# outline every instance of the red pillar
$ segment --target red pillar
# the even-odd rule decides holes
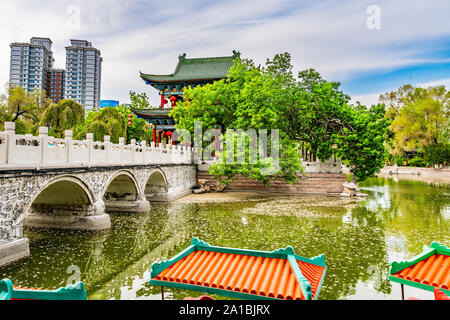
[[[156,128],[154,128],[153,131],[153,142],[156,143]]]
[[[162,91],[161,94],[161,108],[164,108],[164,95]]]

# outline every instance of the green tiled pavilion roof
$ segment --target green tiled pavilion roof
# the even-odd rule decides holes
[[[186,54],[179,56],[179,61],[174,73],[167,75],[163,75],[147,74],[141,73],[141,78],[148,83],[164,83],[188,81],[199,80],[213,80],[226,78],[228,71],[233,64],[233,60],[241,55],[239,52],[233,51],[233,56],[219,57],[195,58],[186,59]]]
[[[169,108],[159,109],[141,109],[130,107],[131,111],[136,114],[142,116],[156,116],[154,117],[163,116],[168,116],[169,114],[173,109]]]

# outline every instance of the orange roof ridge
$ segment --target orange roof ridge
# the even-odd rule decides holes
[[[266,299],[308,300],[317,299],[326,271],[325,259],[323,255],[310,259],[295,255],[293,248],[289,247],[271,252],[220,247],[214,247],[194,237],[190,246],[172,259],[166,261],[152,263],[150,285],[171,287],[204,292],[239,298]]]
[[[19,286],[13,286],[13,285],[10,279],[4,279],[0,281],[0,301],[3,300],[87,300],[87,294],[83,282],[78,282],[73,285],[68,285],[55,290],[44,289],[40,288],[31,288]]]

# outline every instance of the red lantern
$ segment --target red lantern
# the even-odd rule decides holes
[[[172,136],[172,132],[168,131],[167,133],[164,134],[168,137],[171,137]]]
[[[170,100],[172,104],[172,106],[171,104],[172,108],[175,106],[175,102],[177,101],[177,98],[174,96],[173,95],[170,99]]]

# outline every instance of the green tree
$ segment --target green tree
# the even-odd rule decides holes
[[[383,144],[386,138],[388,122],[384,120],[384,108],[380,106],[371,109],[361,106],[353,107],[348,104],[350,97],[339,90],[340,83],[325,81],[315,70],[311,69],[300,72],[297,79],[293,76],[290,53],[277,54],[272,60],[267,60],[265,67],[257,66],[250,60],[236,60],[234,65],[229,71],[228,78],[200,87],[185,89],[185,102],[178,102],[171,114],[178,122],[177,128],[186,129],[193,133],[195,121],[202,121],[203,128],[219,128],[224,132],[229,129],[268,129],[280,129],[280,169],[276,174],[288,181],[295,181],[301,168],[301,147],[306,148],[324,162],[334,154],[338,155],[349,162],[356,177],[361,180],[371,176],[382,167],[385,155]],[[268,178],[260,173],[266,167],[266,163],[259,158],[257,163],[240,165],[219,163],[211,167],[211,172],[219,177],[240,174],[268,182]],[[364,136],[363,142],[356,141],[356,136]],[[377,150],[372,152],[367,148]],[[247,157],[249,151],[244,151]],[[365,128],[370,124],[370,129]]]
[[[388,132],[389,121],[385,116],[385,106],[380,104],[369,107],[358,105],[350,111],[350,115],[349,128],[344,127],[341,134],[334,135],[334,139],[339,147],[337,149],[337,156],[350,165],[352,174],[359,180],[364,180],[371,177],[383,167],[387,156],[387,151],[384,144],[387,138]]]
[[[398,163],[410,152],[415,152],[431,164],[436,164],[437,159],[442,159],[435,150],[441,150],[450,143],[449,128],[449,122],[450,92],[443,86],[427,87],[429,88],[414,87],[408,84],[401,87],[397,90],[380,95],[380,102],[384,103],[387,109],[386,116],[393,123],[390,127],[389,137],[387,144],[391,156],[399,159]],[[427,152],[432,152],[432,155],[428,156]]]
[[[410,84],[406,84],[397,90],[380,95],[379,99],[380,103],[384,103],[387,108],[386,116],[393,121],[398,115],[399,117],[401,111],[404,106],[429,98],[439,102],[448,109],[450,101],[450,92],[445,89],[445,86],[438,86],[426,88],[414,87]]]
[[[445,142],[449,125],[448,112],[445,112],[445,107],[440,101],[426,97],[403,106],[400,112],[395,118],[391,125],[391,129],[395,134],[395,139],[393,142],[393,153],[396,155],[402,155],[406,152],[413,151],[417,151],[422,152],[424,147],[436,145],[442,142]]]
[[[424,148],[424,159],[430,166],[441,165],[441,164],[446,165],[450,165],[450,143],[441,142],[439,143],[434,145],[426,146]]]
[[[16,122],[16,133],[35,133],[42,115],[44,111],[51,103],[50,99],[46,96],[45,91],[35,90],[34,92],[30,93],[26,91],[21,87],[12,87],[8,89],[8,95],[1,96],[0,107],[0,116],[1,126],[2,128],[5,121]]]
[[[118,143],[120,137],[127,138],[127,119],[117,108],[109,107],[90,111],[87,115],[84,124],[77,129],[75,135],[75,139],[85,139],[87,133],[93,133],[95,141],[103,141],[105,135],[110,135],[112,143]]]
[[[149,108],[150,103],[149,102],[148,97],[146,93],[141,93],[139,94],[132,91],[130,91],[130,93],[131,107],[141,109],[145,109]]]
[[[64,138],[64,130],[72,130],[77,127],[83,125],[85,116],[85,111],[83,106],[72,100],[62,100],[57,104],[52,104],[46,108],[41,119],[39,123],[40,126],[45,126],[49,128],[49,135],[54,136],[58,138]]]

